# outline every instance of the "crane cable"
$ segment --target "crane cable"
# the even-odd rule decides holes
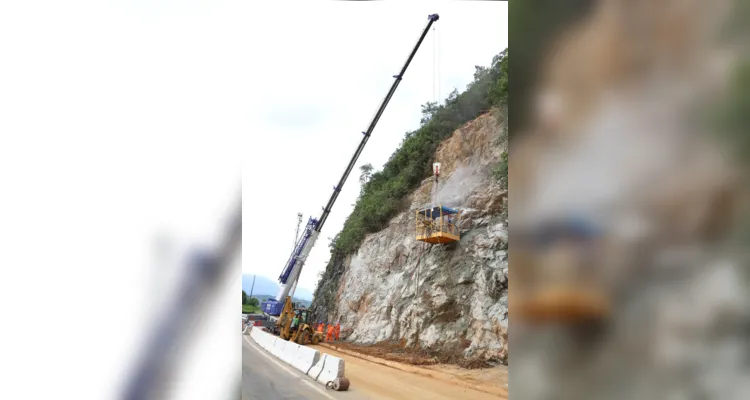
[[[414,296],[412,299],[412,304],[413,308],[417,301],[417,297],[419,293],[420,286],[419,281],[420,277],[419,275],[421,264],[421,260],[424,255],[424,252],[428,247],[426,242],[422,242],[421,246],[422,246],[417,263],[416,270],[415,289]],[[415,310],[412,314],[412,324],[415,326],[420,323],[418,317],[421,317],[421,313]],[[419,346],[421,326],[416,327],[416,336],[414,345],[418,347]]]
[[[433,88],[433,103],[439,104],[441,96],[441,88],[440,67],[441,63],[440,40],[440,34],[437,30],[437,26],[433,26],[434,35],[432,35],[433,45],[433,72],[432,76],[433,80],[432,84]]]
[[[433,83],[432,81],[433,89],[433,102],[439,105],[442,94],[441,91],[441,79],[440,75],[441,73],[440,69],[442,56],[441,51],[440,32],[437,31],[437,26],[433,26],[434,33],[432,37],[433,41]]]
[[[437,101],[439,102],[442,95],[441,88],[441,62],[442,56],[441,47],[440,32],[436,32],[435,39],[437,42],[437,46],[436,44],[437,50],[437,85],[438,97]]]
[[[433,46],[433,67],[432,80],[433,102],[437,102],[438,94],[436,91],[437,87],[436,78],[437,80],[437,64],[436,60],[437,58],[437,46],[436,35],[435,32],[432,36]],[[433,26],[433,31],[434,33],[437,27]]]

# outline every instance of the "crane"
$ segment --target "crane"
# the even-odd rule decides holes
[[[427,24],[421,33],[416,44],[410,53],[405,63],[398,74],[393,76],[394,81],[386,96],[381,103],[366,131],[362,132],[363,137],[337,185],[333,187],[333,192],[320,217],[318,218],[310,217],[303,232],[279,277],[280,289],[275,298],[262,302],[262,311],[272,317],[279,317],[277,325],[281,331],[280,335],[289,340],[289,327],[294,311],[291,299],[303,266],[319,235],[349,175],[389,102],[403,78],[406,71],[434,22],[439,19],[438,14],[430,14]]]

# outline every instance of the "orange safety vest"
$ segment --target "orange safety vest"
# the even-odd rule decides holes
[[[331,325],[328,326],[326,341],[327,340],[331,340],[332,338],[334,327]]]

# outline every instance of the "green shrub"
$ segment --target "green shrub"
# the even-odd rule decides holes
[[[501,160],[496,167],[493,172],[496,179],[501,182],[502,186],[507,189],[508,175],[508,153],[504,151],[501,155]]]
[[[474,79],[462,94],[455,90],[446,98],[445,104],[428,103],[422,106],[422,126],[415,131],[406,133],[401,145],[391,156],[381,171],[372,173],[365,183],[360,196],[351,214],[347,219],[342,230],[333,240],[331,246],[332,253],[336,251],[346,254],[356,251],[362,242],[366,234],[382,230],[387,224],[389,220],[403,210],[403,199],[411,192],[417,188],[424,179],[430,176],[434,154],[441,142],[448,137],[459,127],[488,111],[491,107],[506,104],[508,92],[508,54],[507,49],[493,58],[491,68],[476,67]]]

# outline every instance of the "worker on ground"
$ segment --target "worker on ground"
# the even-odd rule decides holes
[[[328,326],[326,338],[326,342],[329,342],[333,340],[334,325],[330,324]]]
[[[323,323],[319,321],[317,325],[317,327],[316,331],[319,333],[324,333],[323,327],[324,329]]]
[[[337,322],[334,329],[334,336],[336,341],[338,341],[340,336],[340,325],[338,321]]]

